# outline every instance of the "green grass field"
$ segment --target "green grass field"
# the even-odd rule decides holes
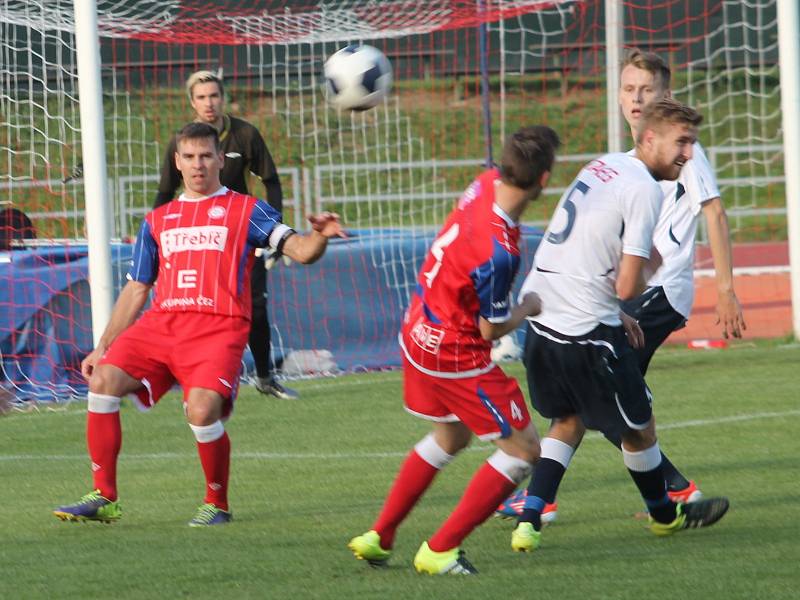
[[[0,598],[404,598],[708,599],[797,598],[799,585],[798,427],[800,419],[797,385],[800,346],[775,343],[710,352],[663,349],[652,363],[649,380],[654,393],[662,447],[709,494],[727,494],[733,506],[724,520],[711,529],[685,532],[667,539],[654,538],[633,515],[642,505],[616,450],[595,434],[586,439],[564,482],[559,498],[559,521],[545,530],[542,548],[530,556],[510,552],[510,524],[493,518],[478,530],[463,545],[481,574],[472,578],[418,576],[410,565],[416,549],[437,527],[457,501],[469,475],[492,450],[481,444],[471,447],[443,473],[400,530],[390,569],[374,570],[353,558],[345,546],[350,537],[369,528],[403,455],[426,432],[426,425],[401,410],[401,375],[395,372],[298,382],[303,400],[292,404],[265,398],[245,387],[228,427],[233,445],[231,500],[236,520],[229,526],[202,531],[185,526],[201,499],[202,477],[191,433],[185,423],[177,395],[169,395],[151,415],[142,415],[126,403],[123,413],[124,441],[119,473],[124,519],[114,525],[61,523],[49,513],[56,504],[77,499],[91,487],[85,450],[83,406],[75,404],[65,411],[13,415],[0,420]],[[520,377],[523,369],[514,363],[508,371]]]

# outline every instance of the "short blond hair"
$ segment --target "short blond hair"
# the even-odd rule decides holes
[[[633,66],[648,72],[655,76],[659,76],[664,89],[669,89],[671,82],[671,71],[665,60],[657,53],[643,51],[635,48],[628,51],[622,63],[621,68],[623,69],[628,66]]]
[[[190,101],[193,99],[192,92],[193,88],[196,84],[214,82],[219,86],[220,93],[224,98],[224,87],[221,78],[211,71],[205,70],[201,70],[195,72],[190,75],[186,82],[186,91]]]
[[[693,108],[680,102],[671,97],[667,97],[651,103],[646,106],[642,111],[641,116],[638,122],[636,140],[637,144],[641,142],[645,130],[653,128],[661,124],[681,124],[694,127],[698,127],[703,119],[702,115]]]

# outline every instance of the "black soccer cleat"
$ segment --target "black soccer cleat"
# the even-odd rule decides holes
[[[659,536],[667,536],[684,529],[692,528],[709,527],[721,519],[726,513],[729,507],[729,499],[722,497],[716,497],[689,503],[677,503],[677,517],[670,523],[661,523],[650,517],[650,528],[653,533]]]

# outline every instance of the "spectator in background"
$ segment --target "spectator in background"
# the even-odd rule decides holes
[[[195,121],[212,125],[218,132],[225,159],[220,175],[221,183],[231,190],[248,195],[247,176],[250,171],[260,177],[265,187],[267,201],[277,212],[282,213],[282,190],[275,164],[265,143],[257,129],[248,122],[224,113],[224,88],[221,79],[211,71],[197,71],[187,79],[186,88],[190,103],[195,113]],[[251,275],[252,315],[249,344],[255,362],[256,374],[255,387],[262,393],[285,399],[298,399],[298,393],[282,385],[276,380],[275,367],[271,354],[271,334],[267,308],[267,275],[263,258],[254,261]],[[176,140],[174,136],[170,141],[164,159],[154,209],[172,200],[181,183],[181,174],[175,165]]]
[[[36,231],[30,219],[22,210],[11,207],[6,207],[0,211],[0,250],[11,250],[14,239],[21,243],[25,239],[31,239],[36,237]]]

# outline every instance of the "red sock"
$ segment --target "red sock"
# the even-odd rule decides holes
[[[390,549],[393,545],[396,529],[413,508],[419,499],[432,482],[439,470],[420,457],[416,450],[412,450],[402,465],[388,495],[382,510],[372,528],[380,535],[381,545],[384,549]]]
[[[86,433],[88,450],[92,462],[93,480],[94,488],[100,490],[101,495],[112,501],[117,499],[116,474],[117,460],[121,447],[122,436],[119,412],[97,413],[89,411],[87,415],[87,426]]]
[[[516,485],[486,462],[477,472],[471,480],[458,504],[450,516],[429,541],[429,547],[436,552],[442,552],[457,547],[476,527],[482,523],[492,514],[499,504],[503,500],[515,489]]]
[[[226,431],[221,437],[211,442],[197,442],[198,451],[206,482],[206,494],[203,502],[213,504],[218,508],[227,511],[228,507],[227,495],[230,459],[230,441]]]

